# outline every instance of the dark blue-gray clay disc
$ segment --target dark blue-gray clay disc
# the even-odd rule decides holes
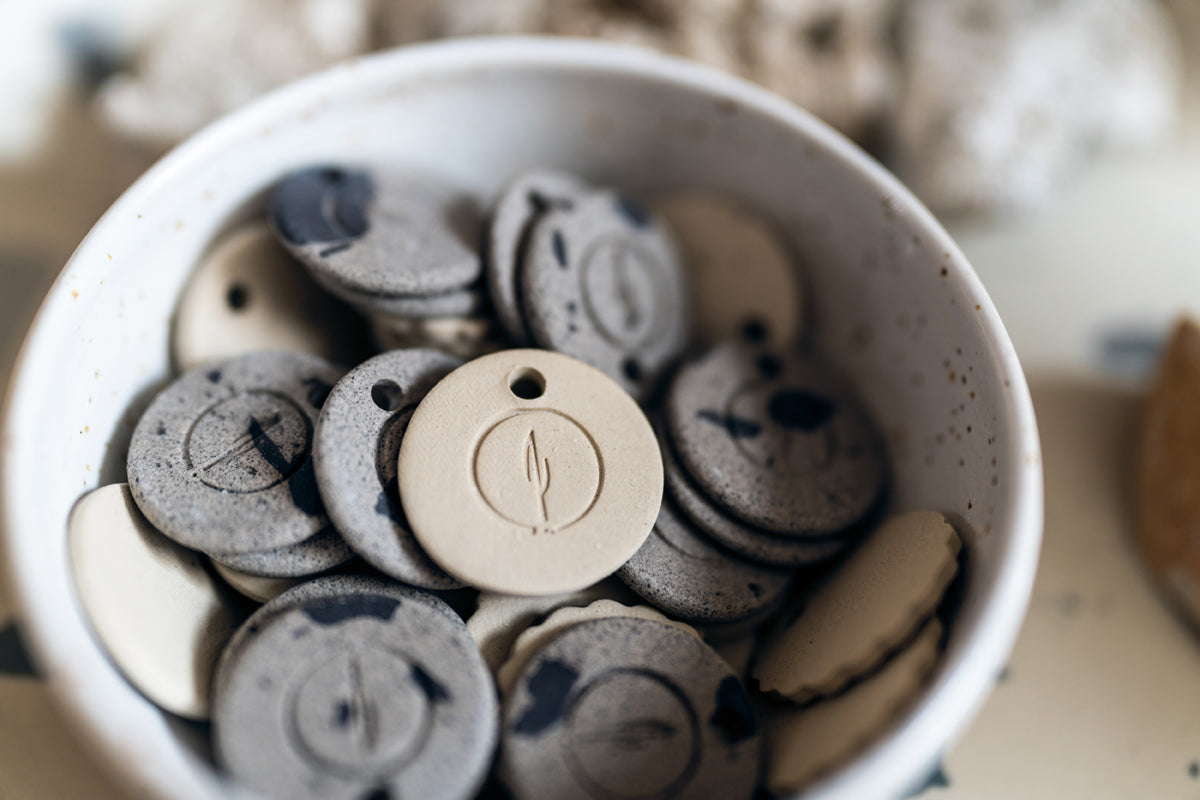
[[[521,174],[504,187],[494,205],[487,226],[487,243],[484,268],[488,290],[497,318],[515,346],[527,346],[529,338],[522,315],[517,282],[519,266],[533,222],[551,208],[571,208],[575,199],[587,190],[586,183],[567,173],[539,169]]]
[[[693,529],[689,521],[676,511],[670,499],[665,498],[654,527],[642,548],[619,569],[616,576],[643,598],[670,616],[690,622],[705,623],[729,623],[746,619],[762,609],[773,606],[789,586],[792,574],[791,570],[771,568],[746,561],[719,547],[702,534]]]
[[[436,177],[387,167],[332,165],[305,168],[284,177],[271,191],[268,206],[269,219],[281,243],[324,283],[334,283],[354,293],[370,295],[425,295],[442,293],[474,283],[482,274],[478,249],[482,221],[476,200]]]
[[[663,461],[665,492],[696,528],[729,550],[753,562],[779,567],[803,567],[825,561],[842,551],[853,542],[854,537],[845,535],[824,537],[784,537],[754,527],[730,515],[696,487],[677,459],[664,426],[658,425],[656,429]]]
[[[627,618],[608,618],[579,623],[556,637],[529,662],[504,703],[499,775],[517,800],[543,800],[547,798],[659,798],[663,800],[746,799],[753,797],[761,759],[761,735],[747,691],[723,659],[697,637],[659,621]]]
[[[261,616],[220,663],[214,691],[213,743],[217,761],[238,783],[265,796],[293,800],[356,800],[367,797],[431,797],[465,800],[473,797],[487,777],[497,739],[497,698],[491,677],[463,622],[428,603],[393,591],[367,591],[329,595],[321,591],[299,600],[292,597],[275,612]]]
[[[681,465],[702,491],[734,516],[754,526],[786,536],[826,536],[850,529],[870,512],[882,498],[887,482],[888,464],[881,434],[844,382],[827,365],[811,355],[782,353],[732,342],[718,346],[679,369],[671,385],[666,404],[669,438]]]
[[[349,546],[373,566],[392,577],[426,589],[447,589],[462,586],[429,559],[412,534],[402,509],[397,489],[397,455],[408,422],[419,401],[443,377],[463,362],[433,349],[393,350],[370,359],[350,371],[331,391],[317,423],[313,451],[317,481],[331,520]]]
[[[310,456],[312,431],[322,403],[344,371],[317,356],[288,352],[259,352],[191,370],[178,378],[155,398],[139,420],[132,437],[127,464],[129,488],[140,510],[155,527],[182,545],[211,554],[259,553],[301,543],[329,525],[317,488]]]
[[[535,344],[575,357],[605,372],[636,398],[643,398],[652,390],[659,375],[679,357],[687,343],[689,330],[688,295],[680,259],[669,233],[637,203],[618,194],[604,191],[577,198],[570,208],[553,208],[535,221],[520,268],[519,279],[524,321]]]

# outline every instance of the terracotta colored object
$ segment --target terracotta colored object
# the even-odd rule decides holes
[[[1140,460],[1138,472],[1138,542],[1144,558],[1161,579],[1173,598],[1195,623],[1200,624],[1200,415],[1196,406],[1200,398],[1200,326],[1195,319],[1185,318],[1179,321],[1163,355],[1157,379],[1149,394],[1142,426]]]

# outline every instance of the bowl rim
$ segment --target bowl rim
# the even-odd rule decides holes
[[[1040,446],[1031,396],[1012,342],[981,282],[954,241],[922,203],[885,168],[823,122],[792,103],[742,79],[711,67],[632,46],[591,40],[529,36],[463,38],[418,44],[355,58],[283,86],[218,119],[176,146],[128,187],[104,213],[74,251],[43,300],[15,359],[4,404],[0,471],[0,564],[6,569],[5,584],[21,625],[21,634],[36,664],[45,670],[53,699],[85,743],[127,788],[141,785],[168,797],[171,777],[147,759],[129,760],[115,742],[102,735],[103,698],[72,701],[64,686],[73,670],[37,611],[39,586],[21,574],[22,550],[19,536],[31,502],[22,485],[20,465],[28,453],[17,434],[21,421],[38,402],[24,375],[53,350],[47,319],[68,300],[67,274],[91,272],[88,262],[103,231],[184,167],[312,99],[351,83],[393,84],[403,76],[540,68],[586,70],[598,75],[653,80],[684,90],[725,96],[815,142],[844,169],[904,205],[914,221],[947,255],[947,266],[980,310],[974,315],[1008,384],[1014,442],[1008,497],[1010,528],[1000,550],[994,592],[984,601],[974,638],[943,668],[899,729],[802,793],[807,799],[881,797],[920,788],[922,779],[977,714],[1013,647],[1030,600],[1041,545],[1044,503]]]

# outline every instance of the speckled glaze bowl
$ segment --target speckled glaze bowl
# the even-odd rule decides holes
[[[206,760],[201,734],[157,710],[120,677],[89,634],[69,573],[65,536],[68,513],[83,492],[124,478],[125,449],[139,412],[169,377],[169,325],[178,295],[192,267],[218,235],[262,207],[265,188],[285,172],[313,162],[348,160],[398,162],[444,174],[489,195],[517,171],[536,166],[561,167],[641,195],[669,187],[705,187],[743,199],[774,219],[801,257],[808,288],[811,339],[852,377],[887,435],[895,478],[893,508],[932,508],[950,514],[966,538],[969,554],[967,590],[943,660],[919,701],[868,750],[809,790],[805,797],[846,800],[900,796],[921,783],[986,698],[1010,651],[1029,598],[1041,535],[1042,491],[1039,447],[1030,397],[1010,341],[980,282],[944,230],[897,180],[831,129],[790,104],[733,77],[677,60],[613,45],[562,40],[498,39],[432,44],[348,63],[274,93],[202,131],[158,163],[118,200],[84,240],[55,283],[29,332],[12,378],[3,432],[3,520],[9,578],[33,654],[70,720],[125,786],[152,796],[193,800],[238,794]]]

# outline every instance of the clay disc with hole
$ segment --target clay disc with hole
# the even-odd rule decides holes
[[[611,617],[579,622],[549,641],[526,665],[504,702],[499,775],[516,800],[552,798],[635,798],[748,800],[753,797],[761,759],[761,735],[747,691],[720,656],[695,635],[658,620]]]
[[[397,456],[410,419],[418,403],[437,382],[462,363],[457,359],[429,348],[390,351],[365,361],[342,378],[330,393],[320,415],[314,436],[313,457],[317,482],[331,520],[348,545],[373,566],[392,577],[423,589],[448,589],[461,585],[430,560],[410,531],[397,491]]]
[[[582,181],[569,174],[545,170],[536,170],[519,175],[504,187],[495,203],[488,225],[485,271],[488,289],[498,320],[514,343],[525,345],[529,339],[520,305],[517,284],[518,269],[532,225],[542,214],[553,208],[572,208],[575,199],[583,194],[587,187]]]
[[[778,346],[787,346],[799,339],[804,327],[802,285],[799,269],[780,234],[762,219],[719,196],[703,192],[678,192],[657,200],[652,207],[664,219],[674,233],[688,268],[696,335],[707,344],[746,334]]]
[[[785,354],[765,348],[727,342],[680,369],[671,386],[667,402],[669,439],[682,466],[702,491],[742,521],[778,534],[802,537],[827,536],[844,531],[862,520],[878,504],[886,487],[887,465],[882,438],[847,386],[827,366],[811,355]]]
[[[525,322],[535,344],[578,358],[604,371],[634,397],[645,397],[653,388],[657,377],[682,353],[689,335],[688,298],[682,264],[669,234],[637,203],[613,192],[599,192],[576,199],[571,207],[551,209],[534,224],[518,275]]]
[[[265,223],[255,221],[223,237],[196,268],[181,296],[172,331],[172,344],[175,364],[181,371],[250,352],[265,350],[293,350],[312,353],[339,363],[356,363],[368,349],[361,323],[351,309],[333,299],[312,280],[304,269],[280,246]]]
[[[455,370],[431,390],[415,411],[400,448],[398,472],[400,497],[418,541],[436,563],[463,582],[481,589],[519,595],[557,594],[581,589],[611,574],[641,547],[656,520],[663,488],[662,464],[653,430],[636,402],[605,374],[566,355],[538,350],[508,350],[481,357]]]
[[[801,703],[832,694],[881,664],[896,648],[904,643],[936,609],[957,570],[957,556],[962,544],[959,536],[939,512],[914,511],[892,516],[864,539],[863,543],[813,592],[800,616],[761,651],[754,673],[761,688]]]
[[[136,425],[130,444],[127,465],[130,491],[141,510],[154,526],[182,545],[211,554],[259,553],[301,543],[329,525],[318,491],[310,455],[313,426],[327,395],[343,371],[319,357],[296,352],[254,352],[183,374],[155,397]]]
[[[268,215],[278,240],[328,288],[339,287],[351,295],[382,296],[434,295],[462,288],[480,278],[481,265],[477,250],[482,219],[474,199],[434,176],[388,168],[325,166],[302,169],[285,177],[271,190]]]

